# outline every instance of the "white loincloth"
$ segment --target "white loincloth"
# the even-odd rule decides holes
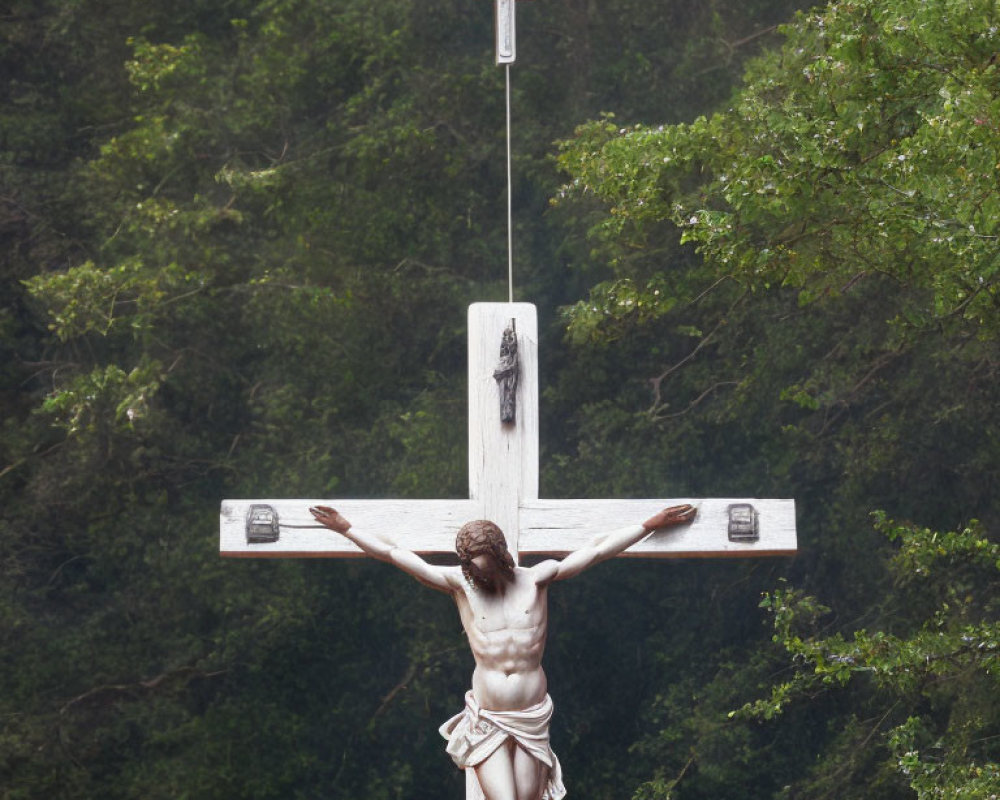
[[[458,766],[466,771],[467,800],[485,800],[485,796],[479,784],[474,767],[483,762],[509,738],[513,738],[519,747],[550,768],[548,782],[540,800],[560,800],[567,794],[562,779],[561,765],[549,745],[549,725],[553,711],[553,703],[548,695],[537,705],[519,711],[497,711],[480,708],[470,690],[465,696],[465,709],[442,725],[439,730],[448,743],[446,750]]]

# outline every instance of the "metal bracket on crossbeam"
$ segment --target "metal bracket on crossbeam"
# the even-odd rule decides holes
[[[748,503],[739,503],[728,506],[728,539],[733,542],[755,542],[759,540],[759,531],[758,514],[754,506]]]
[[[246,541],[248,545],[273,543],[279,541],[281,528],[314,529],[324,527],[317,524],[295,524],[281,523],[277,510],[271,505],[258,503],[249,505],[245,520]]]

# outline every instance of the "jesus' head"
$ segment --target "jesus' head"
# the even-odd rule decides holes
[[[485,591],[494,591],[498,588],[500,579],[513,580],[514,561],[508,549],[504,535],[497,525],[487,520],[475,520],[462,526],[456,537],[456,549],[465,578],[478,588]]]

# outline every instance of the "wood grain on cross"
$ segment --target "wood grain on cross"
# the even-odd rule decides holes
[[[623,557],[750,557],[793,554],[796,549],[795,513],[793,500],[746,498],[708,499],[686,498],[652,499],[538,499],[538,342],[535,306],[524,303],[478,303],[469,307],[469,498],[433,500],[271,499],[223,501],[220,516],[220,552],[225,557],[360,557],[360,549],[343,537],[317,526],[307,509],[318,504],[334,506],[359,530],[387,537],[420,554],[454,553],[455,534],[466,521],[488,518],[500,526],[515,557],[562,556],[582,546],[600,533],[641,522],[666,506],[689,502],[699,509],[693,524],[655,532],[623,553]],[[514,323],[520,361],[515,423],[501,423],[500,389],[494,377],[504,330]],[[252,506],[261,517],[251,536],[247,518]],[[274,535],[259,535],[271,523]]]

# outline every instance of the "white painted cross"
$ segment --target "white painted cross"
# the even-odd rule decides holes
[[[467,520],[490,519],[505,532],[510,551],[520,560],[527,556],[562,556],[591,541],[595,535],[641,522],[665,507],[688,502],[698,507],[697,518],[689,525],[657,531],[621,554],[626,557],[714,557],[788,555],[796,551],[795,513],[793,500],[757,499],[697,499],[689,498],[621,500],[575,499],[546,500],[538,498],[538,342],[535,306],[524,303],[478,303],[469,307],[469,500],[434,500],[268,499],[223,501],[220,516],[220,552],[227,557],[360,557],[361,551],[347,539],[317,525],[308,510],[311,505],[333,505],[357,530],[387,537],[420,554],[453,553],[456,532]],[[495,376],[503,332],[514,320],[520,363],[515,423],[501,423],[500,392]]]

